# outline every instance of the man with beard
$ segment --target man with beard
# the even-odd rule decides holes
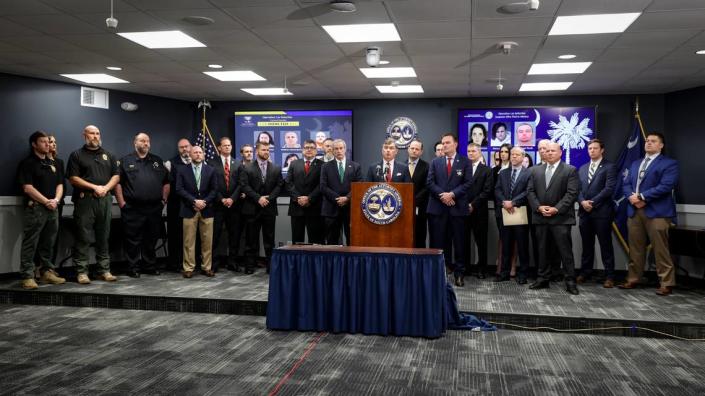
[[[125,252],[128,264],[127,275],[134,278],[139,278],[141,272],[158,275],[159,271],[156,266],[156,258],[155,245],[163,226],[161,214],[168,198],[170,190],[168,172],[159,156],[150,153],[150,138],[146,133],[142,132],[135,135],[134,142],[135,152],[125,156],[120,161],[120,183],[116,186],[115,193],[118,204],[121,210],[121,217],[123,225]]]
[[[176,193],[176,181],[178,172],[191,164],[191,159],[189,154],[192,146],[188,139],[182,137],[177,144],[178,154],[164,164],[169,171],[170,192],[172,191],[168,198],[167,209],[168,243],[168,253],[169,257],[168,264],[169,269],[176,272],[182,271],[183,257],[183,222],[180,214],[181,199]]]
[[[324,153],[323,160],[324,162],[328,162],[334,159],[333,146],[334,139],[330,138],[331,137],[324,139],[323,144]]]
[[[84,128],[83,134],[85,145],[71,154],[68,161],[67,170],[67,177],[74,188],[72,199],[74,206],[74,218],[77,229],[76,239],[73,250],[73,262],[78,274],[77,278],[78,284],[87,284],[91,282],[88,273],[88,252],[90,244],[91,234],[95,233],[95,251],[98,270],[98,278],[105,281],[114,281],[118,279],[110,273],[109,238],[111,222],[111,213],[112,197],[109,192],[119,183],[119,172],[117,162],[113,155],[101,147],[100,129],[93,125],[89,125]]]

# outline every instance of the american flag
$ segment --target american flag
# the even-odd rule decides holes
[[[195,141],[195,145],[199,146],[203,149],[205,156],[205,161],[208,162],[212,161],[217,155],[217,152],[210,134],[207,129],[198,133]]]

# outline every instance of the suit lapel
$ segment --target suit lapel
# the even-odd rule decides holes
[[[660,154],[657,158],[652,161],[651,162],[648,166],[646,170],[643,179],[642,177],[642,182],[650,175],[651,171],[657,163],[658,161],[662,159],[662,155]],[[641,163],[640,161],[640,165],[641,167]],[[643,163],[643,158],[642,161]],[[638,168],[637,171],[638,173]]]

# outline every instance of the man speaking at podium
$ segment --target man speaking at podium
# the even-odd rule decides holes
[[[398,150],[394,142],[391,138],[387,138],[383,143],[382,148],[382,161],[370,165],[367,175],[367,181],[372,182],[411,182],[411,177],[406,165],[395,160],[398,153]]]

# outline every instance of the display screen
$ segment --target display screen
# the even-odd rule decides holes
[[[346,142],[347,156],[352,159],[352,110],[280,110],[276,111],[235,111],[235,144],[238,149],[244,144],[248,143],[254,145],[258,140],[270,142],[270,160],[282,167],[283,173],[287,173],[289,163],[296,159],[302,158],[302,147],[305,140],[310,139],[316,141],[318,152],[317,157],[322,158],[324,154],[323,143],[326,138],[341,139]]]
[[[586,144],[595,137],[596,107],[527,107],[525,108],[494,108],[462,109],[458,110],[458,131],[459,149],[463,154],[469,142],[475,142],[481,145],[486,164],[490,166],[496,166],[492,156],[500,150],[500,146],[506,143],[524,148],[534,164],[541,162],[537,152],[537,145],[540,140],[547,139],[559,143],[563,148],[562,160],[578,168],[589,160]]]

